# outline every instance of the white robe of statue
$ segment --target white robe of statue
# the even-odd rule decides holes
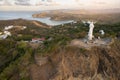
[[[92,40],[92,39],[94,36],[93,35],[94,23],[95,22],[89,22],[89,29],[88,36],[88,40]]]

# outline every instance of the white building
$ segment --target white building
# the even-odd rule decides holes
[[[0,39],[5,39],[9,36],[5,34],[4,35],[0,35]]]
[[[102,30],[98,31],[102,34],[100,35],[104,35],[105,34],[104,30]]]
[[[5,30],[9,30],[13,28],[14,26],[12,24],[11,26],[7,26],[3,29]]]
[[[5,39],[9,36],[11,36],[11,33],[8,31],[4,31],[4,34],[2,35],[0,35],[0,39]]]
[[[23,26],[22,29],[23,30],[27,28],[26,26]]]
[[[3,5],[4,4],[4,0],[0,0],[0,5]]]
[[[9,36],[11,36],[11,32],[7,31],[4,31],[4,35],[5,34]]]

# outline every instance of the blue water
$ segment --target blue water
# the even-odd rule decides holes
[[[20,18],[30,20],[35,20],[39,21],[48,25],[58,25],[68,23],[73,22],[73,20],[63,21],[55,21],[50,19],[50,17],[42,18],[34,18],[33,19],[32,14],[39,13],[41,12],[39,12],[33,11],[35,12],[31,11],[0,11],[0,20],[5,20],[18,19]]]

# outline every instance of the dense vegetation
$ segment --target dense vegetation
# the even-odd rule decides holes
[[[33,49],[28,46],[28,44],[25,44],[27,43],[20,41],[22,42],[18,42],[8,39],[4,40],[0,40],[0,45],[1,43],[0,48],[0,79],[3,80],[9,80],[7,79],[14,80],[18,80],[16,79],[20,78],[20,80],[25,80],[29,78],[28,71],[28,69],[27,69],[29,65],[29,64],[33,62],[33,53],[34,55]],[[19,76],[21,77],[18,77]]]

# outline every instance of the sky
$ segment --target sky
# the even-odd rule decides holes
[[[13,8],[19,6],[33,6],[34,8],[39,6],[43,6],[39,8],[41,8],[47,6],[46,8],[52,7],[67,8],[77,8],[84,9],[82,8],[89,9],[107,9],[116,8],[120,8],[120,0],[0,0],[0,6],[1,4],[0,9],[1,11],[1,8],[4,8],[5,10],[4,5],[5,7],[8,6],[12,6]]]

